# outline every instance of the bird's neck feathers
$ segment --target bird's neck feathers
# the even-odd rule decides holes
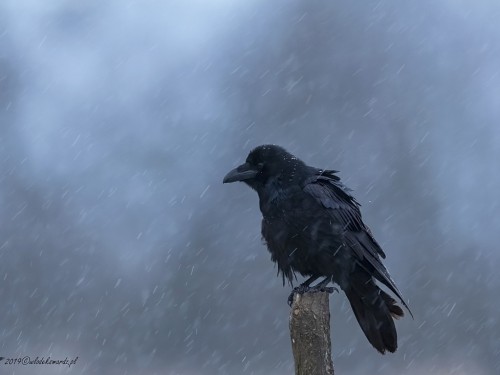
[[[307,167],[301,160],[294,158],[284,159],[285,162],[280,163],[279,167],[271,174],[264,179],[257,181],[257,186],[253,187],[257,192],[261,201],[266,201],[270,203],[277,203],[287,198],[294,191],[302,185],[302,182],[306,176]]]

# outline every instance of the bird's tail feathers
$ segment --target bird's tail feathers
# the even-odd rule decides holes
[[[395,300],[389,295],[383,291],[371,280],[365,281],[357,281],[348,288],[345,291],[358,322],[368,340],[379,352],[383,354],[387,351],[391,352],[395,352],[397,348],[397,335],[394,320],[402,317],[404,313],[401,307],[397,305]]]

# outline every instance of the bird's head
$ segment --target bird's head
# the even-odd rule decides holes
[[[252,150],[243,164],[230,171],[223,179],[223,183],[230,183],[238,181],[244,182],[251,187],[258,191],[265,186],[271,180],[276,181],[285,178],[288,180],[292,179],[299,168],[306,167],[304,163],[281,147],[276,145],[261,145]]]

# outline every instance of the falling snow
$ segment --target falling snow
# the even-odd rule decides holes
[[[288,328],[288,287],[283,288],[260,237],[260,215],[256,195],[241,185],[222,186],[223,175],[242,162],[250,149],[262,143],[278,143],[311,165],[336,170],[361,203],[365,220],[387,254],[386,264],[416,316],[397,322],[400,346],[396,354],[380,356],[365,340],[342,293],[331,297],[332,335],[335,369],[341,374],[500,374],[499,231],[500,90],[500,4],[494,1],[322,2],[291,0],[132,2],[91,0],[43,2],[19,0],[0,2],[0,245],[0,356],[80,357],[70,369],[2,365],[2,374],[261,374],[280,375],[294,372]]]

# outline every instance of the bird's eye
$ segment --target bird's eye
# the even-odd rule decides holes
[[[264,163],[260,162],[262,163],[258,163],[257,165],[260,170],[262,170],[264,165]]]

